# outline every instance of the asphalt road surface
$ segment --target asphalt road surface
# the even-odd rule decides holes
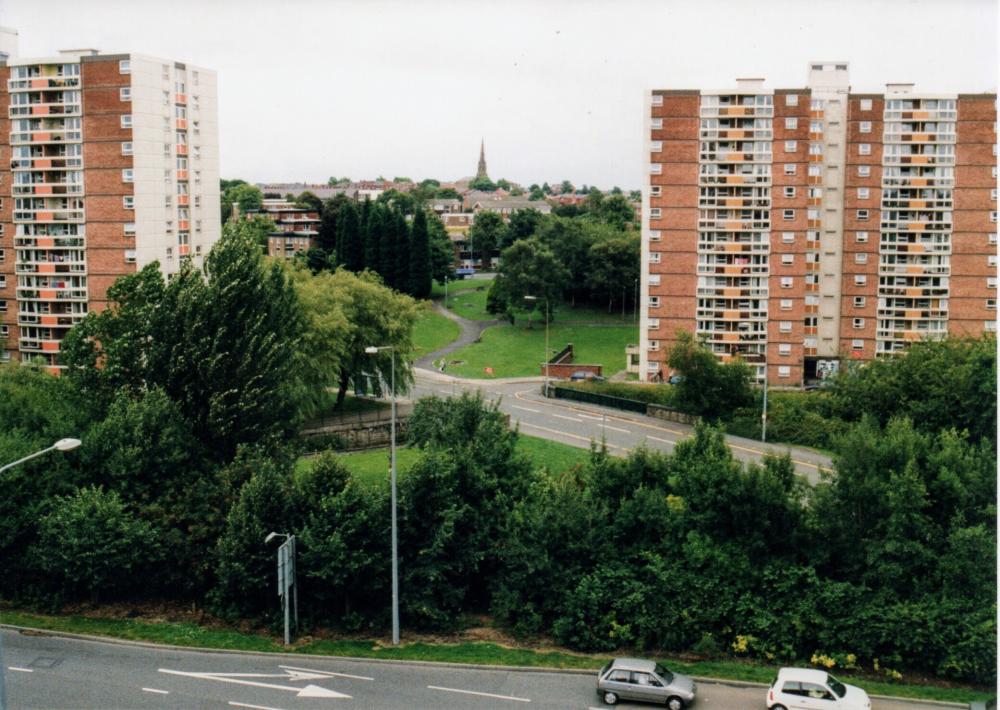
[[[417,369],[410,397],[414,399],[432,394],[443,396],[458,394],[465,390],[480,390],[490,401],[501,400],[501,410],[510,415],[512,424],[516,422],[524,434],[548,439],[588,449],[591,442],[604,440],[612,454],[624,455],[638,446],[669,452],[678,442],[692,435],[693,427],[620,410],[568,400],[547,399],[541,394],[542,380],[511,382],[455,379],[434,371]],[[767,453],[790,454],[797,472],[812,483],[818,482],[821,469],[831,469],[830,458],[811,450],[783,445],[772,445],[729,435],[727,441],[735,457],[743,462],[758,461]]]
[[[185,651],[25,634],[3,629],[2,634],[7,706],[10,710],[38,710],[151,708],[285,710],[351,709],[404,710],[481,710],[529,708],[580,709],[607,707],[598,701],[594,674],[550,673],[445,667],[431,665],[257,655]],[[726,710],[764,709],[765,689],[738,687],[700,681],[695,708]],[[873,701],[874,710],[933,707],[915,702]],[[651,707],[621,703],[620,708]]]

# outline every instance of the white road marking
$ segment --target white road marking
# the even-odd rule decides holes
[[[270,674],[245,674],[186,672],[161,668],[157,671],[169,674],[243,685],[283,690],[294,692],[300,697],[350,698],[350,696],[315,685],[308,685],[301,688],[293,686],[281,685],[241,679],[248,677],[276,677]],[[287,672],[280,677],[288,678],[292,680],[303,679],[303,674],[295,674]]]
[[[604,421],[604,417],[596,416],[580,413],[578,416],[582,418],[599,421]]]
[[[8,670],[20,672],[32,673],[33,671],[32,669],[20,667],[12,666],[8,666]]]
[[[151,693],[160,694],[165,694],[163,695],[169,694],[169,691],[159,689],[144,687],[143,686],[142,691]]]
[[[633,433],[629,430],[615,427],[608,425],[604,425],[604,429],[615,431],[622,433]]]
[[[517,409],[534,413],[541,413],[540,410],[520,406],[516,405],[510,405],[512,409]]]
[[[647,435],[646,438],[666,444],[676,446],[677,442],[649,435]]]
[[[580,419],[575,417],[571,417],[554,413],[552,413],[551,416],[569,421],[576,423],[582,423]]]
[[[298,671],[306,673],[319,674],[319,677],[333,676],[359,680],[374,681],[372,677],[361,676],[341,673],[295,667],[284,665],[279,665],[280,668],[286,669],[292,671]]]
[[[233,701],[229,701],[229,705],[236,707],[249,708],[255,710],[283,710],[279,708],[242,703]]]
[[[507,696],[489,693],[474,691],[450,688],[429,685],[427,688],[441,691],[480,696],[528,703],[531,699],[512,696]]]

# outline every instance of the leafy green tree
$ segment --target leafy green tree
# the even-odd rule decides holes
[[[440,199],[452,199],[461,200],[461,195],[453,188],[440,188],[435,191],[433,197]]]
[[[622,230],[630,227],[633,223],[636,217],[633,207],[623,195],[619,194],[602,200],[599,208],[596,213],[601,220],[615,228]]]
[[[337,226],[338,242],[338,260],[347,269],[354,272],[359,272],[363,270],[365,265],[364,260],[365,255],[361,220],[361,216],[357,207],[354,202],[347,202],[340,209]]]
[[[526,239],[533,236],[542,220],[542,214],[538,210],[532,209],[521,209],[519,210],[514,210],[510,215],[507,225],[507,229],[501,243],[501,247],[505,248],[520,239]]]
[[[95,402],[107,406],[120,389],[138,391],[158,385],[173,399],[207,448],[224,459],[230,457],[238,444],[295,431],[301,396],[300,353],[301,312],[295,294],[280,263],[266,265],[256,245],[252,224],[240,222],[225,225],[222,237],[205,260],[204,276],[188,262],[167,282],[155,262],[135,274],[120,278],[108,291],[111,308],[87,316],[64,340],[63,356],[67,377]]]
[[[542,192],[546,195],[550,195],[552,194],[552,190],[548,183],[544,182],[541,188]]]
[[[425,210],[419,209],[414,217],[410,247],[410,285],[409,292],[414,298],[423,300],[429,298],[432,286],[432,272],[431,249],[427,216]]]
[[[623,303],[633,296],[635,282],[639,277],[639,268],[641,260],[641,247],[639,233],[624,233],[622,237],[603,240],[592,245],[589,250],[587,280],[595,297],[606,299],[609,314],[617,298]]]
[[[339,248],[337,227],[341,208],[350,201],[343,195],[338,195],[324,202],[320,216],[321,221],[318,230],[317,242],[319,247],[323,249],[332,256]],[[332,259],[333,264],[337,261]]]
[[[232,207],[235,202],[241,215],[253,210],[259,210],[262,206],[263,193],[256,187],[241,181],[231,181],[228,187],[224,188],[221,198],[221,215],[223,224],[228,220],[232,213]]]
[[[530,189],[529,195],[529,201],[535,201],[544,200],[545,194],[539,187],[535,186]]]
[[[667,362],[670,368],[683,378],[679,384],[675,385],[677,406],[685,411],[712,419],[727,419],[735,409],[749,405],[753,400],[751,386],[752,372],[745,363],[738,359],[722,364],[708,347],[696,341],[690,333],[678,330],[676,343],[669,353]]]
[[[314,210],[318,212],[322,210],[323,202],[317,195],[310,191],[304,191],[299,194],[295,201],[296,205],[304,208]]]
[[[559,300],[569,278],[569,272],[551,250],[535,238],[516,242],[502,252],[500,271],[496,281],[496,286],[506,302],[515,310],[540,311],[547,320],[551,319],[554,306]],[[526,300],[524,296],[535,296],[533,301]]]
[[[613,187],[611,191],[611,195],[622,195],[624,194],[622,190],[618,185],[614,186]]]
[[[637,190],[630,191],[628,196],[630,201],[636,202],[640,202],[642,198],[641,191]]]
[[[455,257],[453,245],[442,220],[435,213],[428,213],[427,217],[430,242],[430,250],[431,266],[433,279],[441,283],[448,279],[454,279],[454,267]]]
[[[482,261],[482,268],[484,272],[492,270],[491,264],[493,252],[499,248],[504,238],[506,227],[501,216],[495,212],[481,211],[475,215],[473,223],[469,231],[469,237],[470,251],[479,254]]]
[[[565,195],[568,194],[572,194],[574,191],[574,187],[572,183],[568,180],[563,180],[560,186],[560,193]]]
[[[86,599],[92,602],[112,599],[139,588],[147,577],[156,570],[160,551],[159,545],[149,524],[134,517],[127,509],[117,494],[97,487],[80,488],[75,495],[54,499],[51,509],[39,522],[39,540],[29,553],[32,561],[43,575],[50,591],[58,597],[68,600]]]
[[[343,177],[339,178],[331,176],[328,180],[327,183],[328,186],[333,187],[346,184],[348,185],[351,183],[351,179],[348,177]]]
[[[469,188],[473,190],[477,190],[485,192],[495,192],[497,189],[497,185],[487,177],[479,177],[472,180],[469,184]]]
[[[583,219],[573,219],[554,216],[547,216],[540,221],[535,231],[535,237],[555,254],[559,255],[560,260],[568,271],[570,276],[564,292],[568,299],[574,304],[579,300],[585,300],[592,292],[587,281],[590,264],[590,248],[597,240],[620,236],[602,225],[590,223]]]
[[[413,215],[419,207],[418,202],[412,194],[401,192],[393,189],[384,191],[377,199],[378,202],[395,210],[399,210],[405,215]]]
[[[329,256],[326,251],[321,248],[316,247],[312,247],[304,252],[300,252],[295,255],[295,259],[300,261],[314,273],[327,270],[331,267],[331,262]]]
[[[512,188],[512,184],[508,180],[501,178],[496,181],[496,187],[509,192]]]

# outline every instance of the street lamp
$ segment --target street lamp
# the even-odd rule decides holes
[[[550,358],[549,341],[549,300],[546,295],[545,300],[545,345],[544,374],[545,379],[544,386],[544,395],[548,398],[549,390],[549,362]],[[525,295],[524,300],[533,302],[538,300],[537,296],[529,295]]]
[[[70,438],[64,438],[57,441],[51,446],[0,467],[0,474],[34,458],[41,456],[52,451],[59,451],[64,452],[77,448],[81,443],[80,439]],[[2,635],[0,635],[0,710],[3,710],[6,706],[4,676],[4,667],[2,661],[3,652]]]
[[[392,627],[393,644],[398,646],[400,637],[399,628],[398,574],[397,498],[396,445],[396,404],[394,346],[369,346],[365,348],[365,353],[369,355],[376,355],[383,350],[389,350],[391,357],[391,426],[390,459],[391,504],[391,535],[392,557]]]
[[[761,441],[766,443],[767,417],[767,412],[768,402],[767,398],[768,390],[768,373],[766,347],[765,348],[765,360],[764,373],[763,396],[763,403],[761,419],[762,419],[762,430]]]

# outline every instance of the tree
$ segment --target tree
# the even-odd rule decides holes
[[[683,378],[679,384],[675,385],[676,403],[682,410],[711,419],[725,419],[730,417],[735,409],[749,405],[754,400],[750,386],[752,375],[750,368],[738,358],[722,364],[708,347],[696,341],[693,335],[685,331],[678,331],[676,342],[669,354],[667,362],[670,368]]]
[[[632,206],[624,196],[620,194],[616,194],[606,199],[603,199],[597,212],[598,217],[604,222],[617,229],[622,230],[631,226],[635,219],[635,212]]]
[[[384,205],[399,210],[405,215],[413,215],[419,207],[417,199],[413,195],[392,189],[384,192],[378,196],[377,201]]]
[[[542,215],[538,210],[532,209],[521,209],[513,211],[510,215],[506,231],[501,246],[505,248],[520,239],[525,239],[533,236],[542,219]]]
[[[481,211],[476,214],[473,223],[469,231],[469,239],[470,249],[474,254],[478,252],[481,259],[481,270],[485,272],[492,270],[492,256],[494,251],[498,249],[503,240],[506,229],[501,216],[495,212]]]
[[[300,252],[296,254],[296,258],[301,260],[314,274],[324,270],[328,270],[332,265],[329,255],[322,248],[312,247],[304,252]]]
[[[594,296],[606,299],[609,314],[616,298],[620,298],[623,306],[625,301],[633,295],[635,283],[639,276],[641,244],[638,233],[627,233],[620,237],[602,240],[590,246],[588,257],[589,267],[587,273],[587,281],[591,288]]]
[[[323,206],[323,201],[311,191],[304,191],[299,194],[295,201],[296,206],[301,207],[319,212]]]
[[[338,244],[338,261],[347,269],[354,272],[361,272],[365,266],[365,256],[361,221],[361,216],[355,203],[350,201],[341,206],[337,224]]]
[[[630,201],[635,202],[640,202],[642,198],[641,191],[637,190],[630,191],[628,196]]]
[[[568,180],[563,180],[560,186],[560,194],[566,195],[574,193],[574,187],[572,183]]]
[[[440,188],[435,191],[434,196],[439,199],[452,199],[461,200],[461,195],[453,188]]]
[[[505,191],[509,192],[512,188],[512,184],[508,180],[501,178],[496,181],[496,187]]]
[[[518,241],[502,252],[500,271],[495,284],[504,301],[516,310],[540,310],[547,321],[551,319],[552,309],[559,299],[569,277],[569,272],[551,250],[535,238]],[[535,296],[535,301],[526,301],[525,296]]]
[[[229,219],[232,213],[232,204],[236,204],[240,213],[245,214],[250,211],[261,209],[263,196],[261,191],[256,187],[241,181],[229,181],[229,186],[223,189],[220,201],[221,207],[221,217],[223,225]]]
[[[430,297],[432,285],[432,265],[430,240],[426,212],[421,208],[416,214],[413,221],[410,248],[411,265],[410,270],[410,294],[417,299],[426,299]]]
[[[348,177],[343,177],[339,178],[331,176],[328,180],[327,185],[332,187],[347,184],[348,186],[351,182],[351,179]]]
[[[383,237],[383,233],[386,228],[385,221],[388,216],[388,210],[381,204],[375,203],[372,207],[366,223],[364,245],[364,263],[366,269],[378,272],[381,264],[380,250]]]
[[[536,201],[543,200],[546,194],[537,186],[533,186],[530,191],[529,196],[529,201]]]
[[[552,194],[552,190],[548,183],[544,182],[541,188],[542,192],[546,195],[550,195]]]
[[[379,250],[379,264],[377,271],[382,277],[384,283],[391,288],[400,288],[396,275],[396,253],[398,240],[397,231],[400,227],[397,217],[397,212],[390,209],[384,215]],[[405,219],[401,227],[405,229]]]
[[[454,279],[454,267],[455,257],[453,244],[441,219],[435,213],[428,213],[427,217],[430,240],[431,264],[433,279],[441,283],[448,279]]]
[[[317,242],[319,247],[323,249],[334,258],[330,260],[335,264],[337,260],[335,252],[339,251],[337,227],[340,211],[349,200],[343,195],[338,195],[324,202],[320,216],[321,220],[318,232]]]
[[[394,288],[406,293],[411,286],[410,277],[411,262],[410,249],[410,229],[402,211],[395,209],[394,214],[394,231],[395,240],[393,253],[395,257],[394,272]]]
[[[252,223],[241,221],[226,224],[221,238],[205,260],[204,275],[187,262],[169,281],[165,280],[156,261],[135,274],[120,278],[107,292],[112,305],[102,312],[89,314],[65,339],[63,353],[67,377],[94,401],[106,407],[120,389],[139,391],[158,385],[174,400],[208,450],[226,460],[239,444],[295,431],[301,396],[300,339],[302,316],[295,293],[279,263],[266,264],[256,244]]]
[[[495,192],[497,189],[497,185],[487,177],[478,177],[469,182],[469,188],[472,190],[477,190],[485,192]]]

